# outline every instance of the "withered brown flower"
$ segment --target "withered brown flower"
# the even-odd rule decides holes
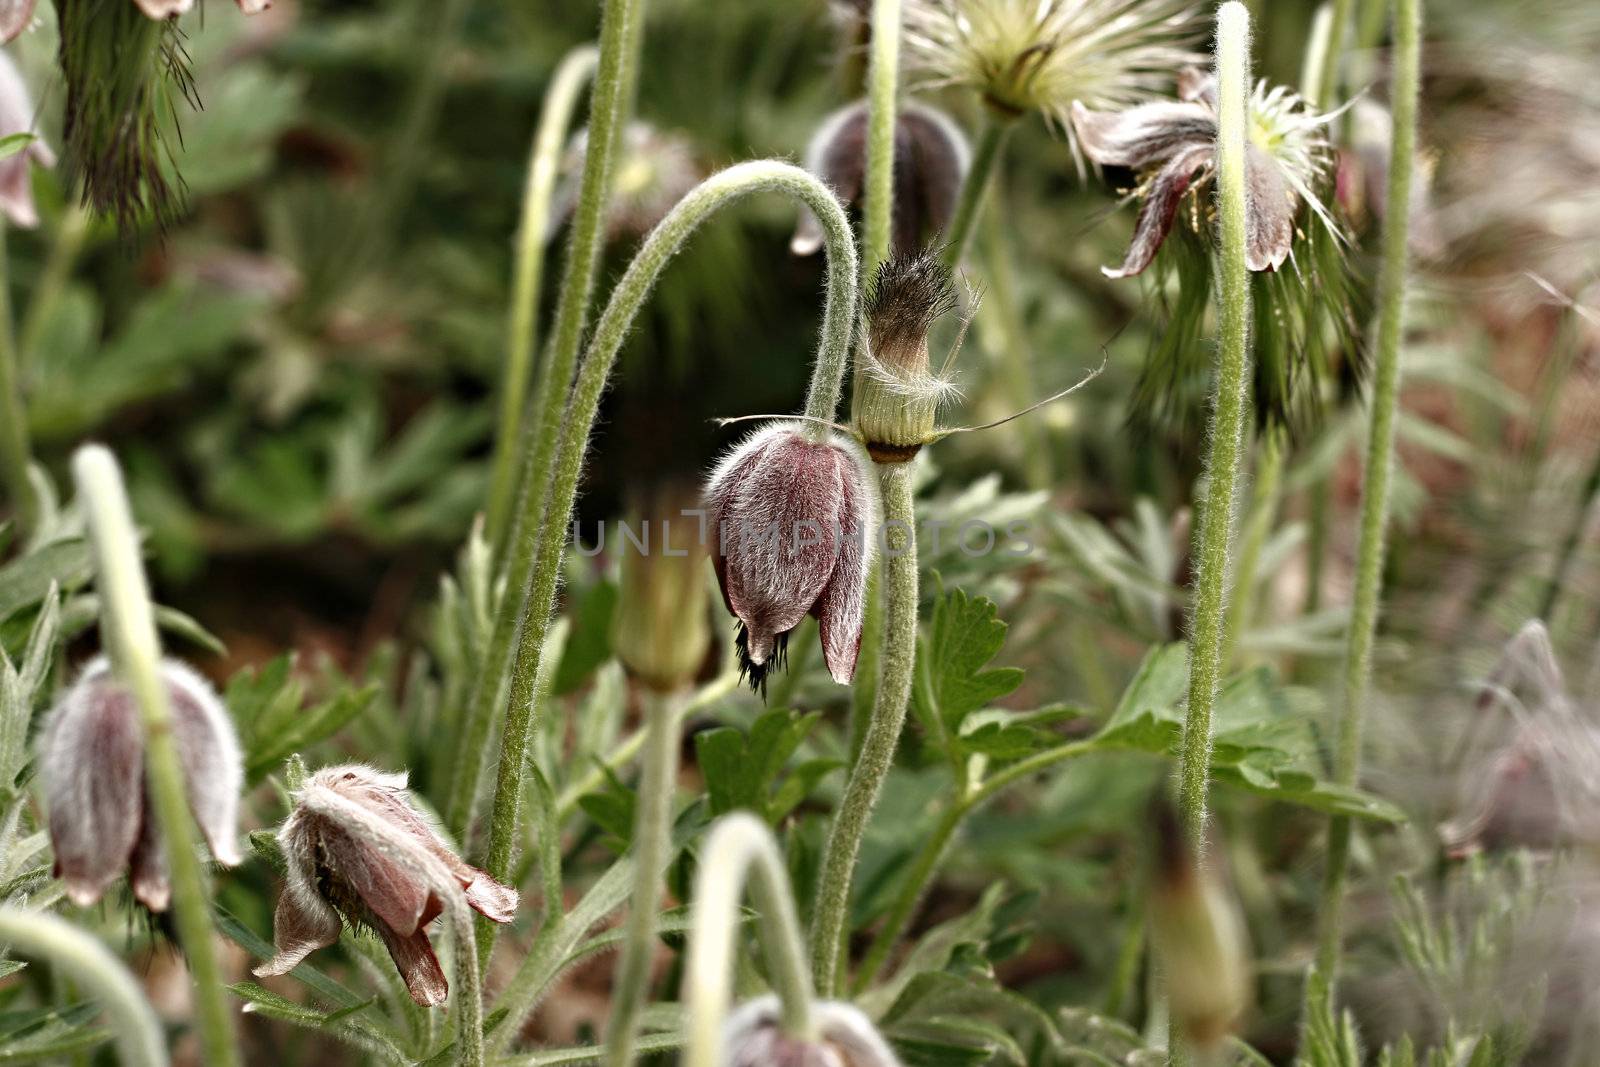
[[[135,695],[113,676],[109,661],[102,656],[90,662],[52,711],[40,741],[40,769],[44,783],[55,874],[63,880],[68,898],[83,907],[98,901],[112,882],[127,870],[135,898],[153,911],[164,911],[171,897],[165,855],[146,793],[143,726]],[[230,867],[241,862],[236,836],[238,797],[244,780],[240,752],[230,718],[213,689],[203,678],[182,664],[168,659],[160,665],[170,704],[172,730],[192,812],[215,861]]]
[[[779,423],[753,433],[722,461],[707,483],[705,499],[715,570],[728,610],[739,619],[738,645],[742,667],[753,687],[760,688],[772,667],[782,668],[788,635],[808,613],[818,618],[826,664],[837,682],[850,682],[859,650],[866,581],[876,530],[876,503],[859,448],[838,433],[815,441],[797,424]]]
[[[446,881],[464,896],[465,904],[496,923],[511,922],[518,903],[518,893],[463,861],[408,798],[405,774],[388,774],[357,764],[322,769],[308,778],[297,795],[296,807],[277,835],[287,866],[287,879],[273,919],[277,956],[255,969],[257,976],[286,974],[315,950],[338,942],[343,920],[369,929],[385,944],[414,1001],[423,1006],[441,1005],[449,987],[426,930],[451,904],[441,896]]]

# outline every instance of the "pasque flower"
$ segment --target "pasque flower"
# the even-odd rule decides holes
[[[55,154],[37,134],[26,146],[0,161],[0,211],[11,225],[30,229],[38,224],[31,183],[31,169],[34,164],[48,168],[55,164]],[[14,62],[4,52],[0,52],[0,138],[34,131],[35,109],[26,85]],[[12,9],[0,1],[0,14],[9,14]]]
[[[852,678],[859,649],[866,578],[872,554],[876,504],[859,448],[839,434],[813,439],[807,426],[780,422],[750,435],[719,464],[706,485],[705,503],[715,570],[728,610],[739,619],[738,645],[741,665],[754,688],[761,688],[770,669],[783,667],[787,636],[808,613],[818,618],[826,666],[837,681],[847,684]]]
[[[277,835],[288,869],[273,921],[277,955],[254,971],[259,976],[286,974],[314,950],[336,943],[341,932],[341,919],[370,929],[386,946],[413,999],[422,1006],[442,1005],[449,989],[426,929],[452,903],[441,896],[447,880],[469,907],[495,922],[510,923],[518,903],[517,892],[461,860],[427,819],[409,802],[405,774],[388,774],[358,764],[324,768],[309,777],[297,795],[296,807]],[[393,843],[396,834],[407,844],[402,850]],[[444,879],[433,877],[431,871],[443,872]]]
[[[85,906],[99,900],[108,886],[126,870],[135,897],[153,911],[165,911],[171,895],[163,846],[146,796],[143,723],[135,696],[113,674],[108,660],[101,656],[90,662],[52,711],[40,740],[40,766],[48,809],[48,826],[55,857],[54,868],[72,902]],[[192,812],[215,860],[230,867],[241,861],[236,836],[238,797],[243,781],[240,751],[230,719],[213,689],[203,678],[177,661],[165,660],[160,667],[170,703],[172,729]]]
[[[951,221],[970,160],[970,150],[960,129],[942,111],[909,101],[897,111],[893,173],[894,187],[891,248],[893,254],[908,254],[937,239]],[[805,167],[828,183],[847,204],[858,204],[864,189],[868,107],[864,100],[830,114],[814,135],[805,154]],[[790,247],[796,255],[810,255],[821,249],[824,235],[814,214],[804,208]]]
[[[898,1059],[864,1014],[852,1005],[824,1000],[811,1006],[819,1036],[812,1042],[783,1033],[779,1000],[771,995],[749,1001],[730,1014],[725,1025],[726,1067],[900,1067]]]
[[[1160,91],[1172,71],[1199,59],[1191,46],[1197,35],[1196,8],[1183,0],[908,0],[905,7],[905,37],[908,65],[923,88],[962,86],[975,90],[992,110],[1011,118],[1036,110],[1065,128],[1074,101],[1098,108],[1126,107]]]
[[[1122,111],[1095,111],[1077,101],[1072,108],[1072,123],[1084,153],[1098,166],[1128,168],[1140,178],[1135,195],[1142,203],[1132,243],[1120,268],[1102,268],[1107,276],[1117,278],[1140,274],[1151,263],[1185,204],[1190,225],[1197,231],[1210,230],[1217,130],[1217,90],[1214,76],[1191,67],[1178,74],[1178,100],[1144,104]],[[1290,257],[1299,205],[1303,200],[1331,230],[1333,223],[1315,191],[1331,171],[1334,156],[1322,130],[1328,120],[1289,90],[1258,83],[1249,102],[1250,134],[1246,149],[1247,209],[1247,262],[1251,271],[1277,270]]]
[[[0,42],[8,42],[17,36],[31,24],[38,0],[0,0]],[[185,13],[193,6],[194,0],[129,0],[135,3],[144,14],[153,19],[162,19]],[[271,0],[237,0],[238,7],[246,14],[258,14],[271,7]]]

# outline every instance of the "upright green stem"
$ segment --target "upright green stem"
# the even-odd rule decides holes
[[[161,1025],[131,973],[98,939],[52,913],[0,905],[0,945],[47,962],[80,986],[83,992],[97,999],[111,1022],[121,1062],[127,1067],[165,1067],[169,1062]]]
[[[496,559],[504,559],[504,595],[464,717],[446,814],[448,825],[464,834],[470,824],[500,703],[506,688],[519,629],[529,609],[528,590],[539,546],[538,539],[547,502],[552,460],[585,325],[598,262],[614,152],[627,66],[633,52],[627,24],[640,16],[642,0],[604,0],[598,65],[591,97],[588,142],[579,199],[572,222],[566,265],[558,298],[554,332],[529,408],[533,418],[525,419],[513,462],[515,505],[504,544],[492,544]]]
[[[29,368],[69,281],[73,267],[83,247],[93,220],[90,210],[75,198],[70,198],[63,208],[51,247],[22,319],[18,344],[18,363],[24,374]]]
[[[1015,121],[990,115],[985,116],[968,172],[964,180],[954,215],[944,237],[946,244],[943,257],[949,265],[958,266],[962,260],[1002,151]]]
[[[1320,60],[1313,65],[1318,78],[1315,85],[1304,87],[1311,95],[1311,102],[1320,109],[1328,109],[1339,86],[1340,62],[1355,0],[1330,0],[1332,13],[1328,16],[1326,29],[1322,34],[1324,49]]]
[[[629,1067],[633,1063],[640,1016],[646,1000],[650,970],[655,953],[661,877],[670,857],[672,804],[677,773],[679,747],[678,712],[685,695],[649,693],[645,699],[646,737],[634,835],[634,884],[621,960],[612,989],[610,1017],[606,1037],[606,1064],[610,1067]]]
[[[141,710],[145,739],[146,784],[170,870],[175,923],[193,981],[196,1022],[205,1063],[219,1067],[240,1064],[226,988],[217,960],[205,876],[197,856],[187,796],[172,732],[168,695],[160,674],[160,649],[148,587],[121,473],[111,453],[101,445],[80,447],[73,460],[74,476],[94,551],[98,590],[102,603],[102,637],[118,677],[129,686]]]
[[[1185,832],[1197,854],[1203,849],[1213,710],[1223,669],[1224,616],[1235,496],[1239,474],[1248,387],[1250,298],[1246,253],[1246,196],[1245,155],[1249,82],[1249,15],[1242,3],[1228,2],[1218,10],[1216,60],[1220,104],[1217,155],[1220,232],[1218,307],[1220,342],[1205,481],[1194,548],[1196,576],[1190,633],[1188,694],[1179,765],[1179,808]]]
[[[1600,494],[1600,452],[1597,452],[1580,490],[1578,507],[1574,515],[1572,524],[1558,551],[1556,561],[1548,580],[1537,617],[1544,619],[1550,626],[1555,627],[1554,614],[1561,595],[1565,590],[1569,573]]]
[[[819,994],[833,996],[843,983],[843,959],[852,880],[867,822],[888,774],[902,730],[913,679],[919,599],[915,510],[909,462],[879,466],[885,555],[881,570],[885,608],[884,636],[877,692],[859,756],[853,766],[825,845],[811,935],[812,964]]]
[[[822,182],[800,168],[775,160],[742,163],[715,174],[686,195],[649,235],[611,295],[579,373],[562,431],[542,527],[537,533],[538,556],[523,615],[498,766],[487,862],[489,872],[502,881],[512,868],[528,753],[536,715],[535,684],[554,604],[564,545],[584,458],[610,371],[631,325],[664,267],[699,226],[725,206],[760,192],[781,192],[811,208],[821,222],[826,238],[828,277],[823,327],[805,414],[814,420],[831,420],[838,402],[854,324],[858,259],[847,216],[835,196]],[[485,953],[495,937],[492,925],[480,923],[480,945]]]
[[[732,1003],[732,977],[746,880],[753,877],[759,928],[770,978],[781,1006],[781,1023],[786,1034],[806,1042],[816,1038],[805,952],[782,855],[766,826],[753,816],[740,813],[719,820],[708,837],[697,872],[683,992],[686,1009],[684,1067],[722,1067],[727,1061],[722,1047],[723,1023]]]
[[[1344,690],[1335,763],[1335,782],[1353,786],[1359,775],[1363,719],[1371,677],[1373,645],[1380,602],[1400,378],[1400,348],[1406,296],[1409,207],[1414,165],[1420,72],[1421,0],[1395,0],[1393,66],[1390,97],[1394,119],[1383,231],[1371,415],[1357,549],[1354,590],[1344,664]],[[1322,897],[1318,969],[1330,984],[1335,980],[1341,955],[1343,898],[1352,829],[1349,817],[1335,817],[1330,824],[1328,861]]]
[[[862,254],[865,277],[872,278],[890,253],[898,64],[901,33],[901,0],[874,0],[871,13],[871,48],[868,72],[868,112]]]
[[[1253,486],[1252,502],[1238,557],[1227,614],[1223,653],[1224,668],[1232,661],[1239,640],[1252,622],[1257,600],[1254,589],[1261,556],[1276,516],[1277,500],[1284,469],[1285,432],[1281,426],[1273,426],[1266,430],[1260,441]]]
[[[516,487],[516,458],[536,344],[538,303],[553,193],[572,115],[583,87],[595,70],[599,52],[585,44],[570,51],[557,67],[546,95],[530,155],[523,196],[513,272],[511,301],[508,319],[507,358],[501,383],[500,416],[487,509],[487,531],[491,545],[502,545]]]
[[[17,350],[13,335],[9,290],[8,259],[4,242],[4,223],[0,220],[0,476],[19,525],[25,533],[31,533],[38,521],[40,504],[29,473],[31,457],[26,411],[22,398]]]

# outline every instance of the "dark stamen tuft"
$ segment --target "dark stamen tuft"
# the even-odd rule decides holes
[[[767,695],[767,678],[770,673],[787,670],[787,645],[790,633],[786,631],[775,636],[773,651],[764,663],[757,664],[750,659],[748,652],[748,632],[744,623],[739,621],[736,625],[735,643],[742,681],[747,681],[752,691],[757,692],[765,699]]]

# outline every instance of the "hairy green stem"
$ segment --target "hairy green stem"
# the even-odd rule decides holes
[[[1247,141],[1249,78],[1249,15],[1241,3],[1229,2],[1218,9],[1216,65],[1220,101],[1217,157],[1220,233],[1218,309],[1220,339],[1205,481],[1194,548],[1196,574],[1190,631],[1188,696],[1181,742],[1178,805],[1185,832],[1197,854],[1203,847],[1213,710],[1221,678],[1227,578],[1248,391],[1250,297],[1246,250],[1246,198],[1245,149]]]
[[[924,841],[863,959],[851,988],[857,996],[871,985],[906,929],[928,889],[954,835],[969,814],[1009,786],[1056,765],[1073,759],[1093,750],[1093,742],[1088,740],[1067,743],[1036,754],[1003,769],[978,786],[966,789],[953,799],[933,831]]]
[[[466,839],[486,764],[486,755],[513,664],[512,654],[530,603],[528,593],[539,546],[538,542],[561,421],[579,351],[598,264],[615,147],[628,59],[633,55],[627,24],[640,16],[642,0],[604,0],[598,64],[591,96],[588,141],[580,192],[571,227],[566,264],[558,297],[554,333],[538,378],[513,459],[515,504],[503,545],[490,542],[495,560],[503,562],[504,593],[466,710],[446,812],[447,823]]]
[[[529,158],[516,245],[507,338],[507,357],[501,383],[500,414],[487,509],[487,532],[491,545],[502,545],[516,487],[516,463],[522,416],[526,407],[537,334],[537,311],[553,194],[572,115],[583,88],[595,70],[599,52],[588,44],[572,49],[558,65],[547,91]]]
[[[121,1062],[127,1067],[165,1067],[169,1062],[160,1021],[144,997],[137,981],[122,963],[97,939],[55,914],[0,905],[0,944],[51,964],[98,1001],[111,1022]]]
[[[842,986],[851,886],[865,828],[892,763],[902,730],[912,685],[917,636],[919,594],[915,512],[910,463],[879,466],[885,556],[881,569],[885,616],[879,679],[870,720],[831,827],[823,856],[811,936],[811,951],[817,989],[823,997],[831,996]]]
[[[874,0],[871,12],[871,33],[868,75],[868,121],[866,151],[862,254],[864,277],[873,278],[880,264],[889,258],[892,226],[893,183],[898,65],[901,34],[901,0]]]
[[[19,527],[26,534],[32,533],[39,519],[40,502],[30,476],[31,450],[17,350],[12,330],[8,262],[4,240],[4,223],[0,220],[0,476]]]
[[[120,470],[110,451],[100,445],[85,445],[74,455],[73,470],[94,553],[97,587],[102,603],[102,638],[118,677],[130,688],[141,711],[145,741],[146,788],[155,814],[170,872],[174,918],[193,983],[195,1019],[205,1062],[216,1067],[231,1067],[240,1063],[225,983],[218,963],[205,875],[197,856],[187,793],[172,731],[168,694],[160,672],[160,645],[139,545]]]
[[[711,176],[685,196],[649,235],[610,296],[578,375],[562,431],[554,476],[547,488],[549,502],[538,538],[538,556],[524,611],[501,744],[486,869],[500,880],[512,869],[529,748],[536,717],[535,683],[555,602],[563,552],[583,463],[608,377],[627,333],[663,269],[694,231],[721,208],[760,192],[779,192],[798,200],[818,216],[826,237],[828,282],[822,332],[805,414],[814,420],[831,420],[838,402],[854,324],[858,262],[853,236],[843,207],[824,183],[797,166],[767,159],[735,165]],[[491,925],[480,924],[480,947],[486,953],[495,936]]]
[[[1340,68],[1344,45],[1348,32],[1354,0],[1329,0],[1331,6],[1326,28],[1321,33],[1323,50],[1319,59],[1312,66],[1318,76],[1316,83],[1305,87],[1310,96],[1311,103],[1321,110],[1329,108],[1340,83]]]
[[[634,884],[621,959],[611,993],[611,1012],[606,1035],[606,1064],[610,1067],[629,1067],[634,1062],[640,1017],[647,996],[651,964],[654,959],[662,872],[669,861],[671,848],[671,814],[678,767],[680,706],[684,703],[684,694],[648,694],[645,701],[646,737],[634,832]]]
[[[990,115],[985,116],[968,172],[964,179],[953,217],[944,237],[946,244],[943,255],[946,263],[957,267],[962,260],[1002,151],[1015,121]]]
[[[1371,413],[1356,558],[1354,590],[1344,663],[1344,690],[1335,761],[1335,782],[1352,787],[1359,777],[1363,720],[1372,672],[1372,652],[1380,603],[1400,379],[1401,340],[1406,298],[1409,208],[1414,166],[1420,73],[1421,0],[1395,0],[1393,63],[1390,94],[1393,128],[1382,242]],[[1317,964],[1329,984],[1336,980],[1342,946],[1342,908],[1352,829],[1350,817],[1340,816],[1330,822],[1328,862],[1324,878]]]
[[[1232,661],[1240,638],[1252,623],[1257,600],[1254,589],[1261,556],[1276,517],[1278,496],[1284,471],[1285,433],[1283,427],[1274,425],[1266,430],[1260,442],[1253,484],[1252,501],[1238,556],[1227,613],[1222,660],[1225,669]]]
[[[707,839],[696,877],[682,999],[686,1006],[684,1067],[722,1067],[727,1061],[722,1047],[723,1023],[732,1003],[736,943],[742,922],[741,905],[747,880],[753,882],[759,932],[773,989],[781,1006],[781,1023],[786,1034],[806,1042],[816,1038],[804,945],[791,894],[784,860],[764,822],[741,812],[718,820]]]
[[[1555,564],[1548,579],[1537,617],[1544,619],[1550,626],[1555,627],[1554,614],[1562,593],[1566,590],[1568,576],[1600,495],[1600,452],[1597,452],[1580,490],[1580,501],[1571,525],[1558,551]]]

